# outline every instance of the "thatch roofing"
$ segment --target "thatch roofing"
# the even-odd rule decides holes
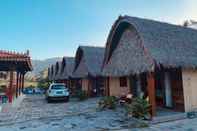
[[[48,72],[48,79],[51,80],[51,66],[50,68],[49,66],[47,72],[48,70],[47,74]]]
[[[145,19],[137,18],[135,17],[125,16],[123,17],[119,17],[113,25],[108,37],[106,45],[105,55],[103,69],[103,74],[106,76],[121,76],[150,71],[154,71],[155,67],[160,67],[161,65],[166,68],[174,67],[191,68],[197,68],[197,30],[192,29],[176,25]]]
[[[90,76],[94,77],[102,75],[101,74],[101,69],[103,61],[104,55],[104,48],[100,47],[86,46],[79,46],[76,53],[75,60],[75,64],[73,73],[73,77],[78,78],[82,78]]]
[[[68,79],[72,77],[72,73],[74,68],[74,61],[75,61],[74,57],[63,57],[62,62],[61,75],[61,79]]]
[[[53,65],[55,64],[51,65],[51,72],[49,78],[50,80],[54,80],[55,76],[55,65]]]
[[[50,66],[49,70],[48,68],[49,73],[48,74],[49,80],[61,80],[68,79],[72,77],[72,74],[74,66],[74,57],[63,57],[62,61],[58,61],[54,64]]]
[[[54,80],[59,80],[61,77],[61,67],[62,63],[61,65],[62,62],[61,61],[57,61],[55,67],[55,73]]]

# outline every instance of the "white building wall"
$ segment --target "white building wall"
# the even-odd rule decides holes
[[[183,87],[184,95],[184,99],[185,111],[187,112],[197,110],[197,70],[187,69],[183,69],[182,71]]]
[[[127,77],[127,87],[120,87],[120,84],[119,77],[115,78],[116,77],[110,77],[109,80],[109,88],[110,96],[115,96],[119,97],[125,95],[127,95],[128,94],[130,90],[129,85],[129,80]]]

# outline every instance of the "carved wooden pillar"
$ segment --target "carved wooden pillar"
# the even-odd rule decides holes
[[[19,73],[19,77],[18,90],[18,95],[20,95],[21,82],[21,73]]]
[[[16,92],[16,97],[18,97],[19,84],[19,72],[17,72],[16,81],[16,89],[15,94]]]
[[[12,93],[13,89],[13,71],[10,71],[10,79],[9,83],[8,96],[8,100],[10,104],[12,101],[12,95],[13,91]]]
[[[24,74],[22,74],[22,78],[21,87],[21,93],[24,89]]]
[[[151,115],[152,117],[156,115],[156,104],[155,89],[155,81],[154,74],[153,73],[149,73],[148,75],[147,73],[147,88],[148,92],[149,100],[151,107]]]
[[[19,95],[21,95],[21,91],[23,82],[23,74],[21,72],[19,76],[19,82],[20,80],[19,84],[20,82],[19,87]]]

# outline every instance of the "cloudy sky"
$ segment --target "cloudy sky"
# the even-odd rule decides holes
[[[128,15],[163,21],[175,24],[182,24],[184,20],[190,19],[197,20],[197,0],[2,0],[0,3],[0,49],[5,50],[25,51],[29,49],[33,59],[42,59],[61,56],[74,56],[76,50],[79,45],[89,45],[104,46],[109,32],[112,25],[119,15]]]

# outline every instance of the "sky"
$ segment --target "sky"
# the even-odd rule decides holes
[[[192,19],[197,21],[197,0],[0,0],[0,50],[8,50],[20,52],[24,52],[29,49],[32,59],[44,59],[54,57],[71,56],[75,56],[76,48],[81,45],[105,46],[108,35],[112,25],[119,15],[127,15],[151,19],[162,21],[175,24],[182,24],[184,20]]]

